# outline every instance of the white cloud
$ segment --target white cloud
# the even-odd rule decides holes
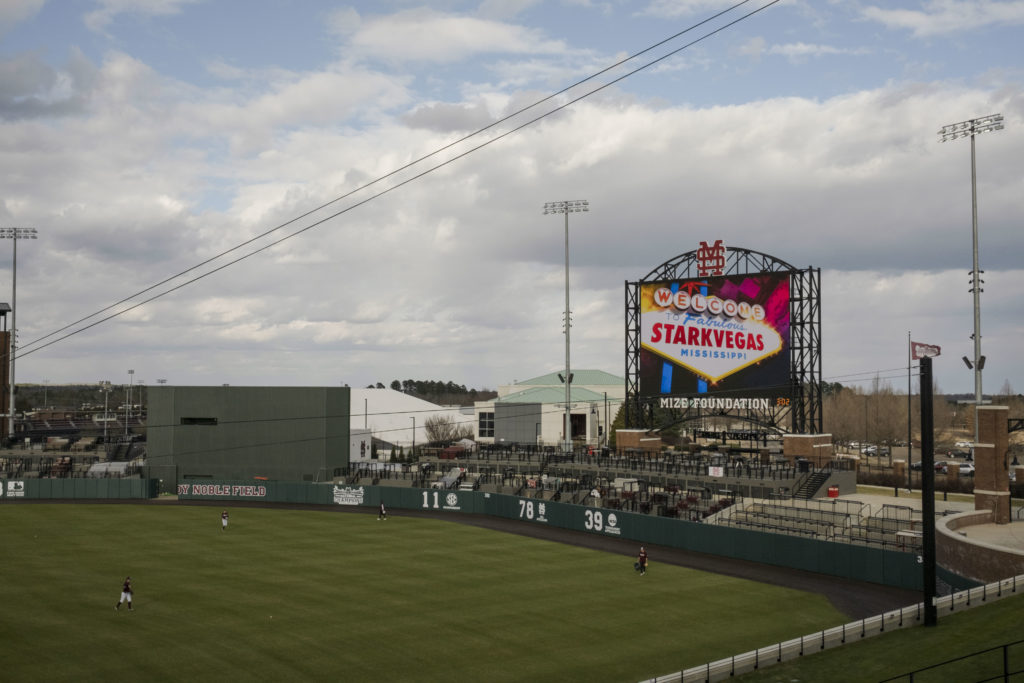
[[[97,32],[103,32],[106,28],[119,14],[128,13],[153,16],[165,16],[178,14],[183,6],[207,1],[205,0],[97,0],[98,8],[85,14],[83,18],[86,26],[90,29]]]
[[[46,0],[6,0],[0,4],[0,36],[5,34],[18,24],[37,14],[44,4]]]
[[[723,10],[735,4],[735,0],[653,0],[641,11],[641,15],[671,18],[691,15],[701,12]]]
[[[570,218],[574,365],[622,372],[623,284],[709,239],[773,254],[799,267],[823,267],[827,376],[833,377],[901,365],[906,331],[954,350],[969,332],[969,169],[964,145],[938,145],[935,133],[942,124],[997,110],[1007,115],[1007,130],[978,139],[983,251],[985,343],[992,373],[1018,382],[1016,292],[1024,285],[1018,263],[1022,88],[1011,73],[995,86],[894,83],[828,96],[767,96],[727,105],[688,106],[612,89],[342,215],[327,217],[422,171],[419,165],[300,220],[276,236],[327,219],[304,234],[206,277],[137,311],[19,360],[19,376],[93,381],[135,367],[139,377],[167,377],[173,383],[364,384],[427,374],[480,387],[558,368],[563,357],[563,222],[540,213],[544,201],[589,198],[592,211]],[[0,142],[1,217],[9,224],[39,226],[41,239],[19,250],[19,326],[26,342],[221,252],[400,167],[539,97],[507,84],[564,80],[561,61],[593,59],[594,52],[546,42],[540,32],[489,21],[411,10],[391,18],[346,16],[351,48],[382,62],[389,58],[388,41],[405,42],[421,62],[501,56],[486,74],[503,82],[482,83],[477,72],[440,95],[408,74],[346,59],[301,70],[208,59],[217,85],[192,84],[156,69],[138,55],[111,53],[96,67],[83,58],[60,70],[32,61],[12,61],[4,82],[46,104],[75,101],[74,111],[3,118]],[[832,53],[827,39],[785,41],[748,43],[749,52],[814,57]],[[959,368],[945,367],[939,382],[949,390],[966,385]],[[422,46],[410,39],[414,16],[424,17]],[[469,147],[461,145],[431,161],[438,164]]]
[[[419,61],[438,63],[449,63],[484,54],[559,54],[568,51],[563,42],[545,39],[540,31],[522,26],[468,16],[444,14],[427,9],[414,9],[383,16],[363,17],[357,22],[350,13],[335,22],[335,27],[347,38],[344,52],[347,57],[369,58],[388,63]]]
[[[810,58],[845,55],[856,56],[869,54],[869,50],[862,48],[844,48],[828,45],[801,43],[792,43],[772,45],[768,46],[763,37],[755,37],[747,41],[739,50],[739,54],[757,59],[765,55],[776,55],[785,57],[791,62],[798,63]]]
[[[1017,0],[1001,2],[993,0],[930,0],[923,2],[921,10],[893,9],[874,6],[866,7],[862,10],[864,18],[881,23],[889,28],[910,30],[915,37],[926,37],[971,31],[994,25],[1015,25],[1024,24],[1024,2]]]

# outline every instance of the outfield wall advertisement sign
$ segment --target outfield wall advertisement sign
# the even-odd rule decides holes
[[[340,505],[360,506],[364,504],[365,496],[365,491],[364,487],[336,486],[333,486],[333,503]]]
[[[786,273],[752,274],[642,283],[640,290],[640,358],[639,391],[643,396],[688,397],[695,407],[718,408],[766,407],[770,399],[788,395],[790,364],[790,280]],[[750,398],[762,399],[751,403]]]
[[[192,483],[188,484],[177,484],[178,495],[182,497],[223,498],[267,498],[267,486],[260,485],[217,484],[209,483]]]

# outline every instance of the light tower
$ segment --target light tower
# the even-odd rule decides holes
[[[543,207],[543,214],[564,214],[565,238],[565,318],[564,322],[565,338],[565,374],[563,380],[565,387],[564,440],[562,449],[566,452],[572,452],[571,417],[571,387],[572,375],[570,369],[570,326],[571,328],[569,285],[569,214],[575,212],[589,212],[589,204],[588,200],[565,200],[545,203]]]
[[[981,353],[981,330],[980,297],[983,281],[980,277],[979,254],[976,171],[975,152],[975,136],[987,132],[992,132],[1003,129],[1003,116],[999,113],[944,126],[938,132],[940,143],[970,136],[971,146],[972,230],[973,262],[971,285],[973,296],[974,325],[973,342],[973,363],[964,357],[967,367],[974,370],[975,400],[976,407],[982,405],[983,398],[982,381],[982,372],[984,364],[984,357]],[[977,411],[976,413],[974,443],[978,441]]]
[[[17,242],[21,239],[37,239],[37,230],[33,228],[24,228],[13,227],[9,228],[0,228],[0,238],[11,239],[13,244],[12,275],[11,326],[10,332],[9,365],[10,369],[9,380],[10,401],[9,406],[9,437],[13,439],[15,429],[14,425],[15,411],[15,373],[16,339],[17,335],[16,320],[17,307],[16,300]]]

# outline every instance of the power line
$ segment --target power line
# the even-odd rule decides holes
[[[764,5],[624,74],[530,120],[387,188],[294,232],[211,270],[68,333],[44,344],[42,342],[154,290],[316,213],[325,208],[388,179],[542,104],[555,98],[730,12],[751,1],[742,0],[728,8],[605,68],[492,123],[346,193],[185,270],[87,316],[23,345],[15,357],[29,355],[154,301],[301,234],[467,156],[632,76],[741,22],[781,1],[771,0]]]

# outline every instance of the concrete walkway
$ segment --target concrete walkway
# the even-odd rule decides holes
[[[982,524],[963,528],[957,531],[970,539],[1024,552],[1024,520],[1017,515],[1019,508],[1011,510],[1011,524]],[[840,500],[855,501],[870,505],[872,514],[878,514],[884,505],[892,505],[908,507],[920,512],[922,504],[919,492],[898,496],[879,493],[861,493],[839,496]],[[956,514],[975,510],[974,500],[943,500],[940,493],[935,500],[935,511],[937,516]]]

